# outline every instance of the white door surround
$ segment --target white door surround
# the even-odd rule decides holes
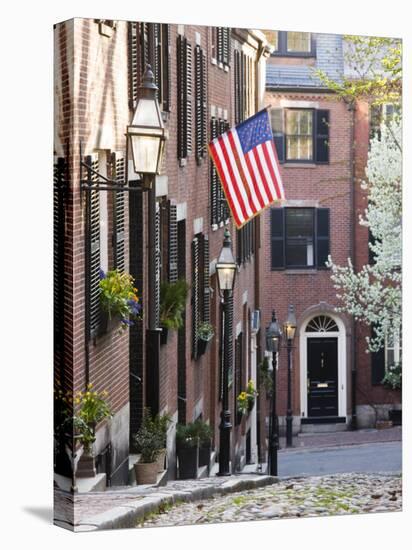
[[[338,417],[346,417],[347,405],[347,361],[346,338],[346,330],[345,325],[341,318],[334,313],[321,311],[316,313],[311,312],[310,316],[307,316],[301,324],[299,334],[300,382],[300,389],[301,417],[306,419],[308,415],[307,390],[307,342],[309,338],[337,338],[338,342]],[[322,330],[307,332],[306,330],[309,322],[319,316],[324,316],[331,319],[335,324],[334,330]]]

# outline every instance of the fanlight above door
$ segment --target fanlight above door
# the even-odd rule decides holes
[[[328,316],[324,315],[320,315],[311,319],[308,323],[306,328],[306,332],[319,332],[323,333],[328,332],[338,332],[339,328],[334,320]]]

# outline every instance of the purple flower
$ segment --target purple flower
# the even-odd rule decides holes
[[[122,321],[121,322],[126,325],[129,326],[133,326],[134,322],[128,319],[124,318],[120,320]]]
[[[141,305],[137,302],[134,300],[128,300],[127,303],[129,307],[130,311],[132,315],[139,315],[139,314],[141,311]]]
[[[99,271],[99,276],[100,280],[105,279],[106,277],[106,276],[105,272],[101,269]]]

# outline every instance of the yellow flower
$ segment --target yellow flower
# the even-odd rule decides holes
[[[87,386],[88,389],[91,389],[93,386],[92,382],[91,384],[90,382]]]

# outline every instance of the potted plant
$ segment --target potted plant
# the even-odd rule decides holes
[[[110,330],[112,323],[120,320],[121,328],[125,329],[129,326],[133,325],[136,320],[141,318],[142,312],[137,292],[137,288],[134,287],[134,280],[132,276],[126,273],[123,273],[117,270],[112,270],[105,273],[101,269],[99,286],[100,290],[100,302],[103,315],[102,324],[102,332]]]
[[[179,476],[180,479],[187,479],[196,478],[197,476],[199,461],[199,440],[195,423],[190,423],[185,425],[181,424],[177,424],[176,435],[176,445],[178,462]]]
[[[134,437],[135,443],[140,453],[140,459],[134,466],[136,481],[137,484],[156,484],[159,468],[157,460],[162,443],[159,434],[159,429],[151,415],[149,409],[145,409],[141,426]]]
[[[214,335],[214,326],[207,322],[201,322],[198,326],[198,346],[197,348],[198,352],[198,356],[203,355],[209,349],[211,341]]]
[[[72,477],[72,460],[67,452],[73,440],[73,425],[72,421],[73,415],[73,403],[71,391],[64,392],[59,385],[54,391],[54,468],[55,472],[66,477]]]
[[[160,287],[160,324],[162,328],[161,343],[163,344],[167,342],[168,330],[177,330],[183,326],[183,313],[185,308],[189,286],[187,282],[183,279],[180,279],[174,283],[163,282]]]
[[[74,399],[74,404],[79,406],[77,414],[72,417],[73,429],[77,435],[77,437],[83,446],[83,453],[80,458],[77,465],[77,477],[94,477],[96,474],[94,463],[93,446],[95,439],[95,429],[98,423],[113,416],[109,406],[106,401],[108,393],[105,389],[103,392],[93,391],[93,384],[88,384],[86,392],[77,392]]]
[[[212,443],[212,439],[213,431],[211,426],[207,423],[200,419],[195,420],[196,431],[195,429],[199,442],[199,466],[203,466],[205,465],[209,466]]]
[[[158,472],[164,471],[165,467],[165,462],[167,451],[166,447],[167,443],[167,431],[172,421],[171,414],[165,413],[161,415],[160,414],[156,415],[153,420],[155,427],[158,433],[159,441],[159,446],[160,446],[157,458]]]

